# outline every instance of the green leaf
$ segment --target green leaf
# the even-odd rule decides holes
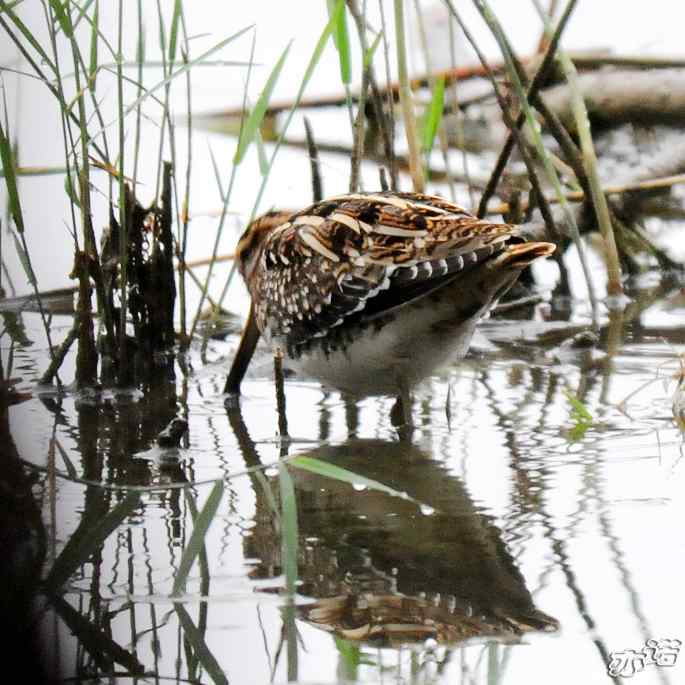
[[[343,84],[349,85],[351,81],[351,63],[349,37],[347,28],[346,9],[344,6],[341,12],[336,12],[337,9],[335,0],[327,0],[327,6],[330,19],[335,17],[335,21],[334,30],[332,34],[333,41],[338,53],[339,57],[341,80]]]
[[[592,415],[583,403],[577,397],[567,390],[565,394],[571,406],[570,417],[574,424],[572,428],[568,431],[568,439],[574,442],[582,439],[589,428],[593,425],[594,419]]]
[[[82,564],[86,563],[95,552],[100,549],[107,538],[140,504],[140,493],[130,493],[103,518],[88,529],[80,531],[80,534],[71,537],[58,557],[44,583],[53,590],[61,587]]]
[[[576,422],[591,422],[594,420],[592,415],[583,403],[574,395],[570,391],[566,391],[566,396],[572,408],[571,415]]]
[[[187,578],[195,559],[202,549],[204,544],[204,539],[208,529],[215,516],[223,494],[223,481],[217,481],[211,491],[203,508],[195,519],[193,530],[187,545],[183,553],[173,585],[172,594],[177,595],[184,591]]]
[[[23,233],[24,229],[23,215],[19,198],[16,173],[16,167],[13,150],[9,140],[6,135],[1,123],[0,124],[0,158],[2,162],[3,171],[8,194],[9,209],[18,232]]]
[[[297,561],[298,545],[298,526],[297,511],[294,487],[289,473],[283,464],[279,464],[279,481],[281,501],[281,548],[282,566],[285,574],[287,591],[291,594],[295,593],[298,571]]]
[[[233,163],[238,166],[241,163],[248,148],[258,131],[265,114],[268,107],[269,101],[292,44],[292,40],[285,49],[273,69],[252,111],[244,123],[237,149],[234,156]]]
[[[192,649],[194,654],[199,660],[210,678],[218,685],[228,685],[228,680],[225,675],[223,670],[212,653],[207,646],[203,634],[195,625],[187,611],[180,603],[176,603],[174,607],[185,636]]]
[[[406,493],[398,491],[384,484],[357,474],[353,472],[325,461],[315,458],[302,455],[293,458],[289,460],[288,464],[304,470],[336,480],[348,483],[354,486],[362,486],[367,488],[412,501],[416,501],[409,497]]]
[[[424,153],[428,153],[432,150],[436,134],[443,115],[444,104],[445,78],[443,74],[435,82],[432,98],[424,119],[422,135],[422,145]]]

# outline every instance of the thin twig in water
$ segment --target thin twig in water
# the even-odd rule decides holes
[[[318,150],[309,118],[305,116],[303,119],[305,129],[308,153],[310,162],[311,170],[312,194],[313,202],[320,202],[323,198],[323,187],[320,169],[320,164]]]

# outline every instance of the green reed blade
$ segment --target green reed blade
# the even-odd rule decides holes
[[[168,49],[168,61],[170,65],[173,65],[176,57],[176,52],[178,37],[178,32],[179,24],[182,14],[182,0],[175,0],[170,33]]]
[[[12,146],[1,123],[0,124],[0,156],[8,195],[9,209],[18,233],[23,233],[24,229],[24,223],[22,210],[18,191],[16,170],[16,166]]]
[[[70,15],[66,5],[68,4],[68,0],[64,4],[58,0],[49,0],[50,5],[64,34],[67,38],[71,38],[73,34],[73,29]]]
[[[175,603],[174,608],[179,618],[184,635],[191,647],[195,656],[199,659],[207,674],[217,685],[228,685],[228,681],[220,665],[206,644],[203,634],[195,625],[187,611],[180,603]]]
[[[202,509],[195,520],[192,534],[184,551],[175,578],[172,591],[173,596],[181,594],[185,589],[187,578],[195,559],[202,549],[207,531],[215,516],[223,494],[223,481],[217,481],[211,491]]]
[[[348,483],[354,486],[362,486],[366,488],[386,493],[392,496],[397,497],[418,503],[417,501],[407,495],[407,493],[396,490],[391,487],[372,479],[367,478],[348,470],[325,461],[312,457],[302,455],[291,458],[288,463],[291,465],[309,472],[339,481]]]
[[[248,148],[253,141],[265,115],[272,94],[279,77],[292,44],[292,40],[287,46],[272,70],[270,75],[252,111],[245,121],[240,138],[233,160],[233,165],[240,165]]]
[[[197,65],[203,62],[210,56],[214,54],[230,43],[238,38],[254,27],[251,25],[242,29],[236,33],[224,39],[214,46],[196,58],[184,64],[168,76],[149,88],[144,93],[129,104],[125,112],[125,116],[135,109],[153,93],[162,88]]]
[[[99,0],[95,4],[92,20],[91,33],[90,54],[88,76],[88,82],[90,90],[94,93],[96,88],[96,79],[98,70],[99,18]]]
[[[45,581],[45,585],[53,590],[62,586],[80,566],[87,562],[94,553],[101,548],[107,537],[119,527],[140,505],[140,493],[133,492],[128,494],[103,518],[87,530],[80,531],[80,534],[71,537],[54,563]]]
[[[426,154],[432,150],[436,134],[442,118],[444,107],[445,77],[442,75],[436,79],[430,104],[424,119],[422,129],[422,144],[423,152]]]
[[[292,595],[295,591],[298,573],[297,557],[298,553],[298,525],[297,510],[294,486],[285,464],[279,464],[279,482],[281,501],[281,549],[282,567],[285,575],[287,592]]]
[[[343,84],[349,85],[351,81],[351,55],[348,30],[347,25],[346,10],[344,9],[336,15],[336,21],[334,30],[332,34],[333,41],[339,56],[340,70],[341,80]],[[335,0],[327,0],[328,15],[330,19],[335,13],[336,5]]]

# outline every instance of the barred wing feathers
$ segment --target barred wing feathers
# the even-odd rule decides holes
[[[343,196],[315,204],[290,216],[288,220],[272,230],[265,243],[259,277],[253,287],[260,328],[269,327],[273,335],[285,337],[288,346],[296,346],[314,337],[321,337],[353,316],[362,320],[379,316],[427,294],[504,248],[514,229],[511,225],[489,223],[475,218],[453,203],[432,196],[406,193],[357,193]]]

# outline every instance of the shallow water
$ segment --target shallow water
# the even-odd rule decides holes
[[[33,465],[32,492],[45,525],[43,577],[67,546],[75,561],[61,595],[42,601],[40,631],[50,672],[92,683],[117,672],[117,682],[145,673],[145,681],[248,682],[577,683],[609,682],[607,668],[611,652],[640,651],[648,639],[683,639],[682,606],[683,434],[674,423],[671,406],[678,355],[685,352],[684,309],[673,286],[631,293],[636,298],[623,313],[604,317],[597,349],[573,349],[568,341],[589,325],[583,307],[563,310],[540,304],[529,319],[484,321],[467,361],[426,382],[415,395],[413,434],[400,436],[390,422],[390,398],[370,398],[354,404],[305,380],[289,379],[286,386],[290,442],[278,440],[275,401],[268,357],[257,358],[237,410],[225,410],[221,390],[236,335],[198,347],[142,393],[96,396],[43,394],[34,385],[47,357],[37,315],[21,316],[30,345],[15,344],[13,376],[21,379],[16,388],[33,396],[9,409],[9,432],[18,457]],[[280,532],[289,525],[279,511],[283,486],[293,481],[299,528],[296,549],[299,579],[294,604],[286,599]],[[194,515],[206,502],[217,478],[225,487],[184,591],[172,599],[174,579],[192,539]],[[355,486],[290,465],[278,471],[294,455],[304,455],[354,472]],[[189,420],[188,439],[180,448],[159,448],[155,437],[180,408]],[[685,658],[672,667],[646,664],[634,682],[682,683]],[[94,555],[87,545],[110,516],[114,526]],[[115,515],[133,485],[139,497],[120,521]],[[575,415],[569,395],[580,400],[588,416]],[[67,316],[52,319],[55,332],[71,325]],[[389,493],[364,485],[363,477],[385,485]],[[72,377],[69,358],[63,377]]]

